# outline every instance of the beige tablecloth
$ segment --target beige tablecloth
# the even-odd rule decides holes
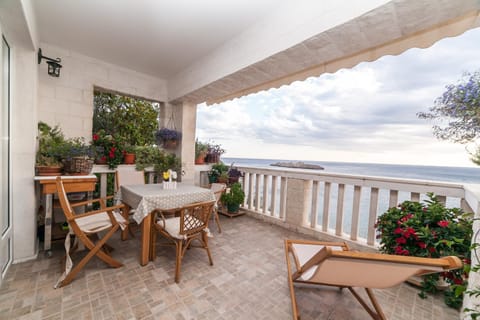
[[[145,217],[154,209],[163,209],[163,210],[176,208],[184,206],[188,204],[199,202],[210,201],[215,200],[215,194],[209,189],[199,187],[180,183],[177,183],[177,189],[163,189],[161,184],[129,185],[121,186],[120,193],[121,201],[129,205],[132,209],[136,209],[133,217],[139,225]]]

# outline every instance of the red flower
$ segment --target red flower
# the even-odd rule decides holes
[[[460,285],[463,284],[463,279],[461,278],[456,278],[454,279],[453,280],[454,284]]]
[[[433,247],[429,247],[428,250],[430,253],[435,253],[436,251],[437,250]]]
[[[443,228],[448,227],[449,223],[449,221],[445,220],[441,220],[443,221],[439,221],[438,224],[439,226]]]
[[[395,243],[401,244],[405,244],[407,242],[406,238],[402,237],[399,238],[398,237],[395,241],[397,242]]]
[[[93,134],[93,141],[97,141],[99,138],[100,137],[96,134]]]
[[[409,226],[403,234],[405,236],[403,237],[410,238],[410,236],[415,235],[416,233],[416,231],[412,228],[410,227]]]
[[[403,233],[403,229],[398,227],[398,229],[397,227],[394,231],[394,234],[402,234]]]
[[[420,248],[425,249],[426,248],[426,244],[423,242],[418,242],[417,244]]]

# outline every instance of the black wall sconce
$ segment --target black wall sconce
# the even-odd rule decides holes
[[[39,48],[38,55],[38,64],[42,63],[41,62],[42,58],[46,60],[47,60],[48,68],[48,74],[51,76],[55,77],[59,77],[60,73],[60,70],[62,67],[61,63],[60,65],[61,59],[59,58],[54,59],[43,56],[42,53],[41,48]]]

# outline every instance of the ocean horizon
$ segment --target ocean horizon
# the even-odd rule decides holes
[[[406,178],[450,182],[480,184],[480,167],[460,167],[421,165],[382,164],[372,163],[343,162],[323,161],[297,160],[273,159],[238,158],[234,157],[222,157],[222,161],[229,165],[263,167],[272,167],[271,164],[278,162],[282,162],[301,161],[309,164],[320,165],[325,169],[320,172],[336,173],[372,176],[400,178]]]

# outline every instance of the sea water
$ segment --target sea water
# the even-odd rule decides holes
[[[383,164],[359,163],[336,162],[322,161],[302,161],[306,163],[320,165],[325,169],[320,172],[349,174],[355,175],[417,179],[424,180],[450,182],[464,184],[480,184],[480,167],[457,167]],[[277,162],[287,162],[290,160],[272,159],[223,158],[221,159],[228,165],[261,167],[268,168],[277,168],[270,165]],[[369,190],[367,190],[361,195],[359,237],[366,237],[368,226]],[[353,186],[347,185],[345,191],[344,214],[343,229],[349,234],[351,227],[351,212],[353,197]],[[380,214],[388,209],[388,201],[389,197],[388,190],[380,190],[377,214]],[[331,201],[329,211],[329,228],[335,228],[336,218],[334,214],[336,210],[336,205],[335,201]],[[460,206],[460,200],[447,198],[447,207],[456,207]],[[321,222],[323,218],[323,204],[319,203],[317,221]],[[409,199],[409,193],[405,192],[399,192],[399,202]],[[337,190],[332,185],[331,195],[332,199],[336,199]],[[323,198],[323,189],[321,188],[319,192],[319,201],[321,202]],[[259,184],[264,184],[261,180]],[[423,196],[421,200],[426,199]]]

